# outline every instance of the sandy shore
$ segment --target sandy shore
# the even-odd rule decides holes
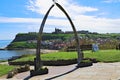
[[[54,52],[58,52],[58,50],[53,50],[45,49],[41,49],[41,53],[47,53]],[[36,49],[26,49],[24,50],[34,51],[35,53]]]

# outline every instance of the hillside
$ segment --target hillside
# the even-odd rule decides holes
[[[119,42],[120,44],[120,33],[112,33],[106,34],[86,33],[88,34],[82,33],[78,33],[79,39],[80,37],[81,44],[89,44],[98,43],[101,49],[105,49],[102,47],[107,47],[111,49],[116,48],[116,46]],[[43,41],[42,44],[42,48],[51,48],[51,46],[53,50],[53,48],[57,49],[61,49],[62,48],[67,44],[71,41],[73,42],[71,43],[73,44],[74,42],[72,40],[74,39],[74,34],[72,33],[60,33],[54,34],[56,33],[52,34],[54,33],[43,33],[42,40]],[[7,47],[7,49],[17,49],[32,48],[36,48],[36,42],[38,34],[39,33],[34,32],[30,32],[28,33],[21,33],[17,34],[15,38]],[[62,44],[64,46],[59,46]],[[58,47],[55,47],[56,46]],[[61,48],[58,48],[59,47]]]
[[[14,42],[26,41],[31,40],[37,40],[37,37],[38,33],[19,33],[19,35],[18,33],[13,41]],[[47,33],[43,33],[42,38],[42,40],[47,40],[58,39],[62,39],[63,41],[68,39],[69,38],[73,36],[73,34],[57,34]]]
[[[15,38],[7,47],[7,49],[17,49],[32,48],[36,48],[36,42],[38,34],[39,33],[34,33],[36,32],[32,33],[34,32],[30,33],[21,33],[17,34]],[[43,33],[42,37],[42,41],[51,41],[55,40],[53,41],[57,40],[64,41],[69,40],[67,39],[73,36],[73,34],[57,34],[47,33]]]

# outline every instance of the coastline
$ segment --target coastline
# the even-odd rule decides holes
[[[0,50],[6,50],[6,48],[0,48]]]
[[[0,48],[0,50],[27,50],[32,51],[36,51],[36,49],[10,49],[4,48]],[[54,52],[58,52],[58,50],[54,50],[46,49],[41,49],[41,52],[44,53]]]
[[[11,57],[16,57],[24,55],[35,54],[36,54],[36,49],[16,49],[18,50],[14,49],[10,50],[6,49],[1,49],[0,52],[0,62],[2,62],[6,60],[13,58]],[[58,50],[51,50],[45,49],[41,49],[41,54],[45,54],[50,53],[58,52]],[[8,56],[6,56],[2,55],[4,54]]]

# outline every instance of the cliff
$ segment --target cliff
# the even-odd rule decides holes
[[[15,38],[12,42],[16,42],[25,41],[32,40],[36,40],[37,38],[38,33],[21,33],[17,34]]]
[[[36,48],[36,42],[38,34],[39,33],[34,32],[30,32],[28,33],[21,33],[17,34],[15,38],[7,47],[7,49],[23,49],[30,48],[28,49],[35,48]],[[42,38],[43,41],[49,40],[47,41],[52,40],[54,40],[57,39],[55,40],[59,39],[63,41],[67,40],[70,36],[73,36],[73,34],[57,34],[47,33],[43,33]]]

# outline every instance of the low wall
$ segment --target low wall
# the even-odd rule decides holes
[[[50,61],[42,61],[42,64],[46,66],[61,66],[65,65],[76,64],[77,63],[77,59],[73,59],[71,60],[64,60]],[[9,65],[26,65],[24,64],[34,65],[34,62],[33,61],[29,61],[19,62],[15,62],[9,61],[9,63],[8,61]]]
[[[80,47],[82,51],[85,50],[92,50],[92,44],[87,44],[89,45],[80,45]],[[76,49],[77,51],[76,46],[70,46],[68,47],[67,47],[66,51],[68,52],[72,51],[76,51]]]

